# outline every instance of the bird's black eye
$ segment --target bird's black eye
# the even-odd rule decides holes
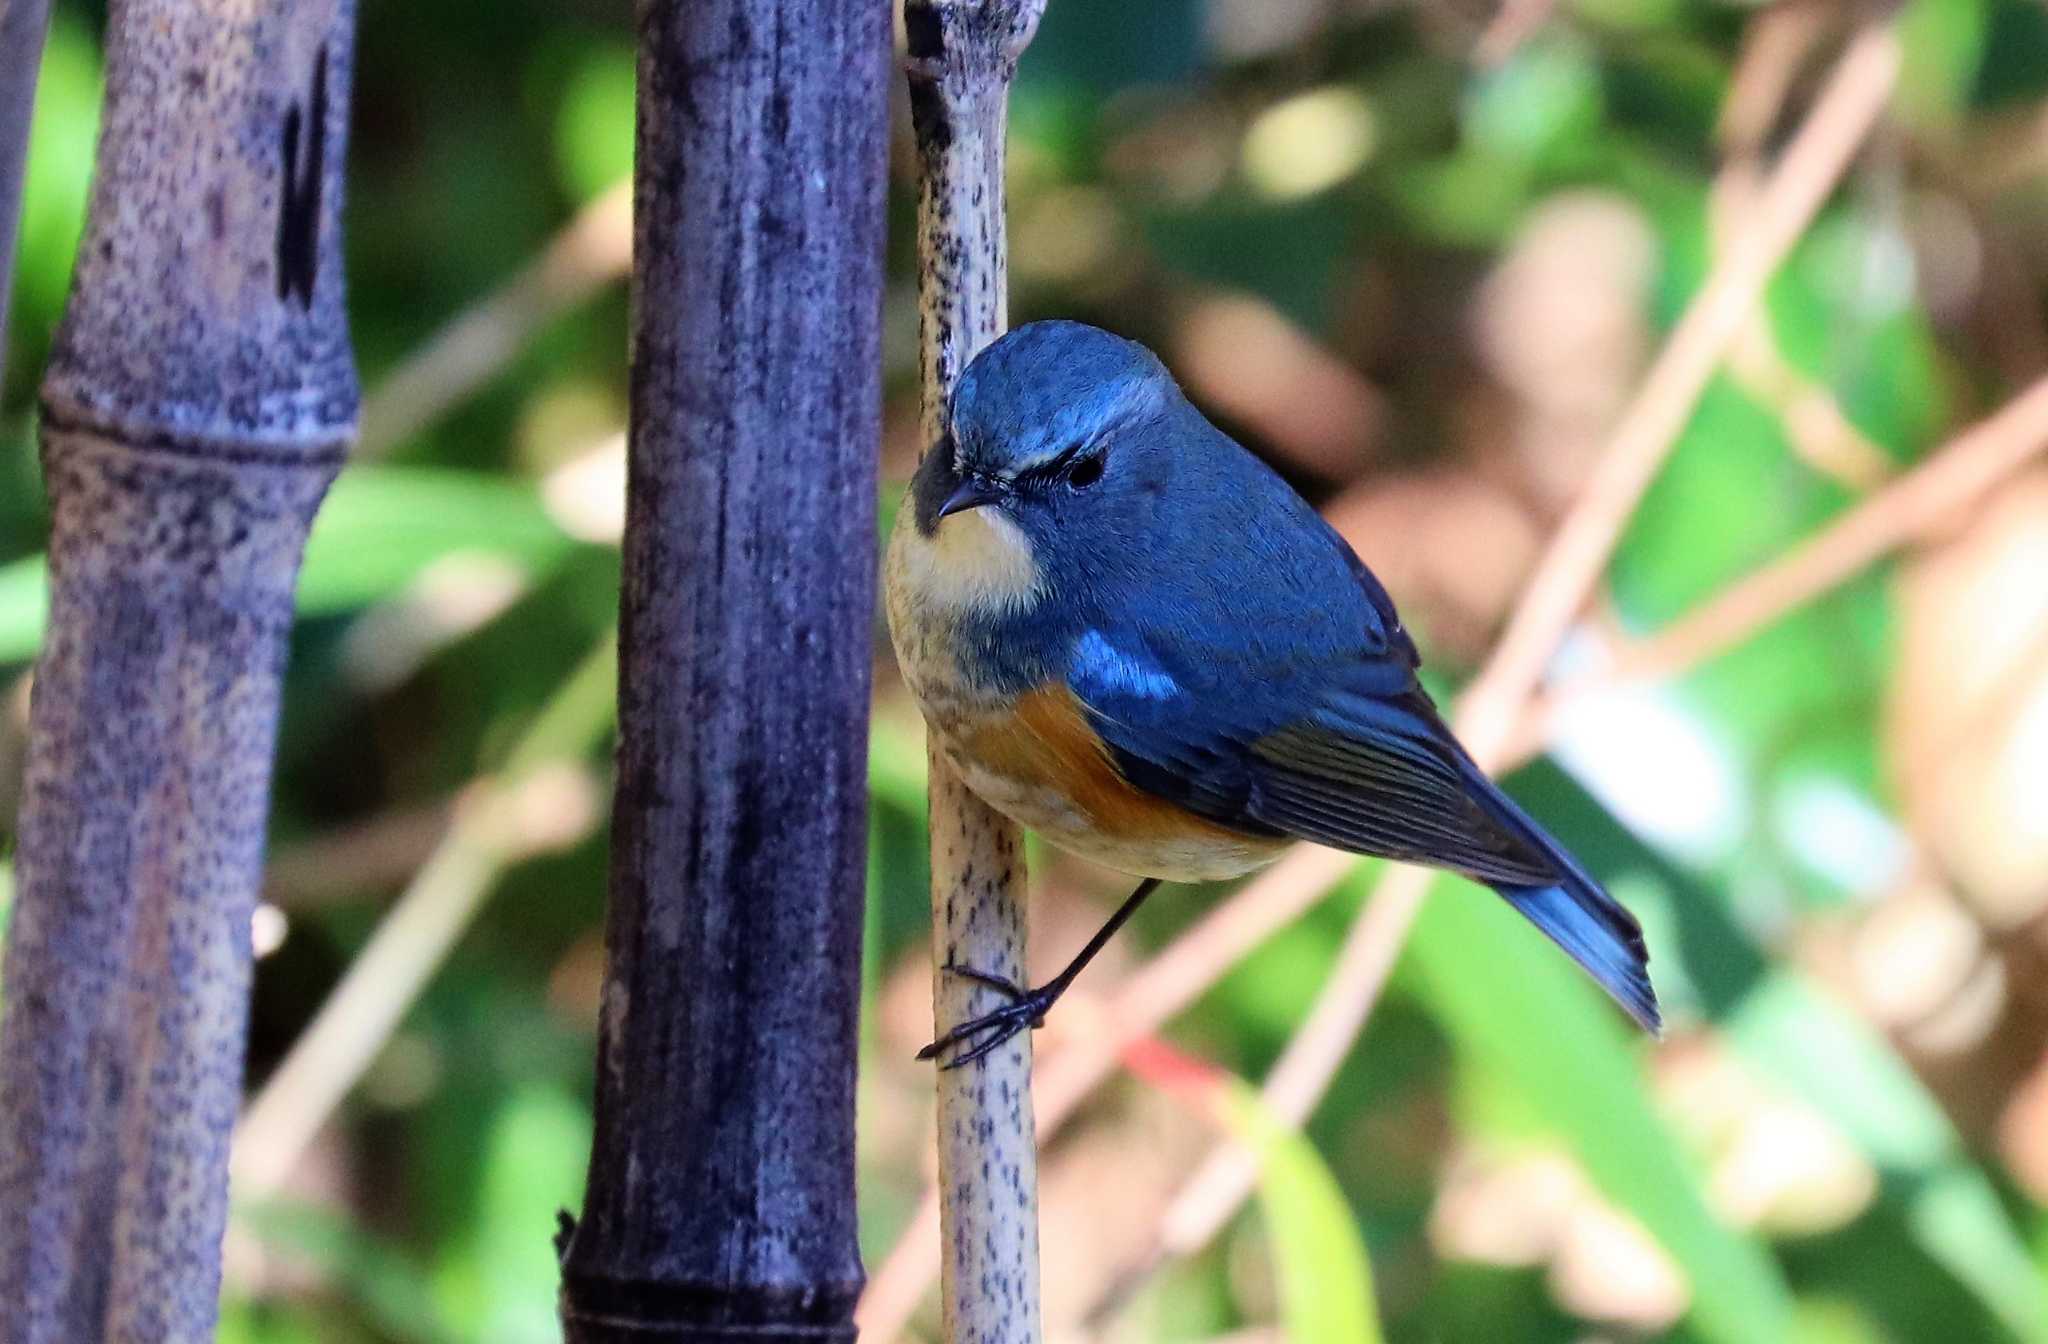
[[[1080,458],[1067,470],[1067,483],[1074,489],[1084,489],[1095,484],[1102,479],[1105,468],[1103,457],[1100,453]]]

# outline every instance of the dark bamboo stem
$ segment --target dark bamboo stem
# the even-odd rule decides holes
[[[564,1246],[563,1317],[570,1342],[849,1339],[861,1275],[855,1234],[853,1120],[866,829],[865,768],[872,633],[889,12],[882,0],[641,0],[628,507],[622,600],[619,751],[595,1137],[584,1215]]]
[[[117,0],[109,14],[107,103],[92,202],[70,301],[43,386],[42,454],[52,509],[50,633],[36,670],[0,1055],[0,1343],[208,1341],[216,1315],[229,1134],[239,1099],[251,955],[249,921],[258,885],[279,686],[302,540],[353,431],[358,392],[347,344],[338,228],[353,11],[349,0],[251,6],[218,0]]]
[[[5,375],[16,243],[24,185],[27,144],[39,68],[49,22],[49,0],[0,0],[0,377]]]

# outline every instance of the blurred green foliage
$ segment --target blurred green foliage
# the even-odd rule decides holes
[[[1387,997],[1299,1144],[1234,1089],[1222,1122],[1273,1157],[1261,1198],[1216,1248],[1153,1277],[1106,1337],[1195,1339],[1270,1320],[1301,1340],[1361,1339],[1369,1310],[1392,1341],[1567,1341],[1604,1319],[1626,1334],[1729,1343],[2048,1340],[2048,1220],[1997,1125],[2022,1081],[1989,1065],[1931,1070],[1816,967],[1812,938],[1880,907],[1917,839],[1888,783],[1886,703],[1906,638],[1892,574],[1863,575],[1706,665],[1514,779],[1516,791],[1644,918],[1674,1029],[1665,1045],[1641,1041],[1536,935],[1461,884],[1440,883]],[[1504,496],[1540,533],[1557,515],[1550,466],[1501,447],[1545,390],[1519,386],[1476,332],[1537,221],[1561,202],[1601,201],[1649,239],[1648,269],[1626,307],[1641,337],[1613,372],[1623,392],[1712,265],[1718,125],[1759,8],[1683,0],[1576,0],[1491,65],[1472,55],[1494,15],[1484,7],[1247,0],[1054,0],[1014,93],[1015,317],[1088,317],[1159,345],[1223,422],[1333,506],[1397,479],[1514,481]],[[617,552],[562,502],[624,421],[625,292],[618,282],[541,324],[479,392],[343,477],[323,511],[305,567],[276,790],[274,903],[287,931],[260,965],[249,1074],[261,1086],[425,855],[403,830],[526,742],[603,767],[590,733],[534,731],[565,684],[582,685],[615,617]],[[601,817],[504,872],[484,910],[280,1197],[239,1216],[222,1339],[239,1344],[552,1340],[554,1210],[576,1206],[586,1148],[605,852]],[[1904,468],[2014,390],[2013,314],[2041,303],[2048,201],[2041,161],[1993,134],[2048,99],[2048,19],[2030,0],[1913,0],[1902,17],[1907,63],[1889,123],[1774,282],[1757,325],[1783,371],[1832,400],[1878,474]],[[368,390],[521,266],[631,165],[633,52],[623,4],[426,6],[364,3],[348,204],[351,313]],[[1613,559],[1605,618],[1621,631],[1653,631],[1841,515],[1870,484],[1809,457],[1784,399],[1733,365],[1712,383]],[[0,421],[0,663],[24,672],[44,614],[32,395],[62,303],[90,176],[103,13],[81,0],[59,0],[37,104]],[[878,633],[862,1195],[871,1261],[894,1243],[921,1189],[924,1097],[903,1012],[924,975],[923,751]],[[1193,354],[1195,320],[1220,297],[1248,301],[1373,389],[1382,429],[1351,461],[1316,460]],[[1226,975],[1173,1030],[1182,1047],[1256,1080],[1313,1001],[1362,894],[1356,881]],[[1802,1225],[1732,1201],[1729,1129],[1791,1110],[1832,1138],[1870,1187]],[[1563,1161],[1583,1182],[1566,1211],[1495,1192],[1476,1205],[1509,1247],[1489,1256],[1453,1217],[1474,1166],[1506,1168],[1534,1154]],[[1592,1254],[1591,1287],[1573,1287],[1570,1218],[1598,1208],[1677,1277],[1676,1300],[1629,1292],[1626,1254]],[[907,182],[895,165],[886,383],[897,411],[914,400]],[[1481,652],[1426,588],[1393,583],[1438,675],[1455,685]],[[1763,134],[1782,145],[1841,38],[1840,16],[1814,11],[1818,33]],[[1079,1121],[1079,1136],[1142,1148],[1143,1089],[1123,1082]],[[1710,1124],[1683,1079],[1706,1058],[1763,1100]],[[1048,1228],[1153,1216],[1137,1175],[1089,1209],[1047,1208]],[[1212,892],[1154,902],[1126,942],[1156,947],[1194,921]],[[1067,910],[1109,891],[1101,876],[1042,861]],[[1961,239],[1983,259],[1973,289],[1939,295],[1933,282]],[[915,447],[891,438],[885,521]],[[2038,1058],[2040,1016],[2006,1017]]]

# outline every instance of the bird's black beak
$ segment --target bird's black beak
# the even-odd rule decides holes
[[[990,480],[970,475],[961,479],[940,505],[936,515],[942,518],[958,512],[969,510],[997,500],[1001,497],[1002,492],[998,484]]]
[[[987,477],[957,471],[954,442],[949,434],[942,438],[928,450],[913,480],[912,496],[918,528],[927,537],[934,535],[940,519],[951,514],[975,508],[998,500],[1002,495],[1002,484]]]

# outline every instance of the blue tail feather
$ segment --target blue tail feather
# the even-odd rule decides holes
[[[1467,766],[1477,796],[1499,821],[1548,857],[1557,868],[1558,883],[1544,887],[1493,883],[1495,890],[1581,966],[1648,1032],[1661,1033],[1661,1014],[1648,972],[1648,954],[1639,925],[1633,916],[1584,871],[1564,849],[1474,768]]]
[[[1661,1014],[1647,971],[1647,958],[1632,919],[1622,928],[1592,901],[1562,885],[1546,887],[1497,886],[1495,890],[1584,968],[1643,1028],[1655,1034],[1661,1031]]]

